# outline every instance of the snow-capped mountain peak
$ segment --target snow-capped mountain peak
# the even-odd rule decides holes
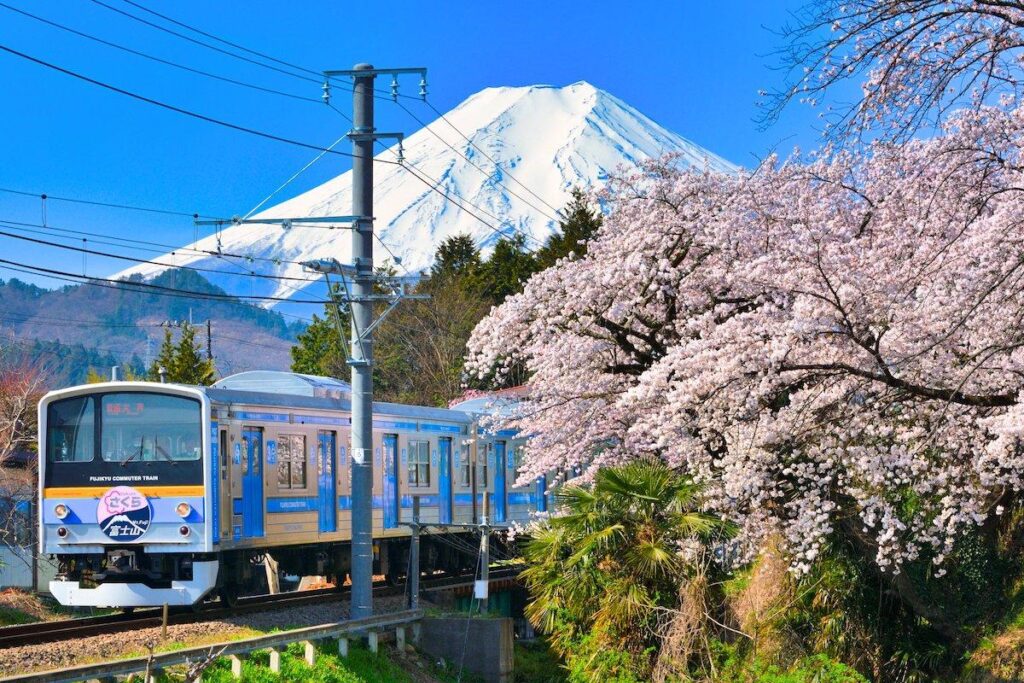
[[[482,90],[404,141],[405,165],[379,164],[375,166],[374,205],[376,242],[375,261],[383,264],[396,254],[405,268],[414,271],[429,268],[436,246],[450,236],[468,233],[486,250],[503,234],[525,233],[532,237],[530,247],[540,243],[557,227],[557,210],[566,204],[572,187],[600,187],[616,169],[668,153],[678,154],[681,164],[731,171],[735,168],[723,159],[659,125],[608,92],[582,81],[566,86],[493,87]],[[266,274],[309,277],[296,262],[327,257],[349,261],[351,236],[348,231],[248,224],[229,227],[216,236],[202,238],[190,248],[282,260],[280,264],[257,259],[244,264],[244,269]],[[261,212],[258,218],[351,215],[351,172],[346,172],[304,193]],[[179,252],[173,263],[225,270],[225,277],[207,276],[228,291],[251,292],[239,287],[239,266],[210,255],[184,256]],[[267,280],[259,280],[256,293],[293,298],[302,290],[294,282]],[[153,275],[163,268],[144,264],[118,274]],[[376,157],[394,162],[397,148],[393,146]]]

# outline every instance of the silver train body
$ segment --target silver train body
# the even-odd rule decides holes
[[[40,403],[40,551],[57,557],[60,573],[49,589],[63,605],[130,607],[153,605],[193,605],[217,593],[228,602],[256,584],[264,557],[270,554],[285,574],[326,576],[343,582],[350,563],[350,404],[347,384],[328,378],[273,372],[252,372],[231,376],[211,387],[135,382],[115,382],[72,387],[47,394]],[[521,488],[514,487],[522,441],[513,433],[488,433],[480,427],[479,399],[450,409],[374,403],[374,466],[373,525],[375,572],[397,581],[406,570],[413,498],[419,496],[422,524],[478,523],[486,510],[493,525],[528,521],[532,512],[548,509],[545,479]],[[423,538],[422,569],[460,571],[474,564],[459,547],[438,526]]]

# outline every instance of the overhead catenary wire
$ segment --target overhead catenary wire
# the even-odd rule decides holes
[[[63,244],[31,237],[0,231],[0,236],[11,238],[56,248],[141,264],[146,264],[171,269],[178,269],[236,276],[244,276],[277,281],[287,280],[311,283],[317,280],[311,279],[280,275],[272,275],[253,272],[239,273],[225,273],[221,270],[184,265],[171,264],[119,254]],[[0,218],[0,227],[7,227],[2,224],[7,222]]]
[[[353,154],[327,148],[225,121],[157,100],[90,77],[0,44],[0,50],[39,65],[122,95],[174,112],[203,121],[263,138],[291,145],[346,157],[354,158]],[[385,160],[375,159],[378,163],[396,165],[399,163]]]
[[[466,142],[479,152],[486,158],[497,166],[498,164],[486,151],[478,146],[463,132],[452,123],[445,114],[436,108],[427,98],[422,99],[433,112],[442,120],[466,140]],[[527,186],[514,177],[511,173],[505,173],[508,177],[515,182],[541,202],[554,211],[556,215],[561,216],[561,212],[558,208],[553,206],[532,190]]]
[[[235,43],[155,11],[137,2],[129,0],[122,1],[137,8],[151,15],[155,16],[175,25],[229,46],[270,61],[318,76],[320,73],[308,68],[290,63]]]
[[[212,220],[223,220],[228,221],[229,219],[217,216],[209,216],[202,214],[185,212],[166,209],[143,207],[137,206],[58,196],[46,193],[32,192],[0,187],[1,192],[36,198],[45,201],[57,201],[110,208],[120,209],[193,218],[204,218]]]
[[[301,266],[301,262],[288,259],[265,257],[230,252],[183,247],[163,243],[120,237],[113,235],[91,231],[84,231],[41,224],[3,219],[2,222],[10,226],[21,226],[54,232],[91,237],[95,242],[115,246],[123,246],[141,251],[150,251],[156,253],[184,254],[190,252],[195,255],[204,255],[223,258],[235,258],[250,261],[260,261],[272,263],[278,265],[288,263]],[[111,241],[102,241],[94,238],[98,238]],[[127,245],[142,245],[134,247]]]
[[[409,116],[420,125],[422,129],[428,132],[462,158],[474,168],[482,173],[489,180],[495,177],[495,172],[489,172],[475,162],[467,155],[445,139],[411,110],[402,103],[396,100],[394,104],[403,110]],[[546,218],[557,222],[559,218],[550,214],[510,188],[507,184],[499,180],[498,184],[503,187],[513,196],[519,199]],[[455,129],[470,144],[475,148],[480,150],[466,135]],[[494,164],[496,170],[500,170],[500,166],[492,157],[483,154]],[[505,174],[511,179],[511,174]]]
[[[300,304],[326,304],[328,300],[318,299],[297,299],[260,295],[249,295],[195,291],[163,286],[141,281],[116,280],[108,278],[78,275],[74,273],[0,258],[0,264],[35,271],[31,274],[53,275],[56,279],[66,279],[81,284],[95,284],[112,288],[132,290],[144,293],[164,294],[184,298],[215,300],[243,303],[248,300],[286,302]]]
[[[177,37],[192,43],[245,62],[295,78],[319,83],[320,79],[313,78],[267,64],[258,61],[218,47],[149,21],[124,10],[112,6],[100,0],[92,0],[93,3],[132,20]]]
[[[287,92],[254,84],[220,75],[192,67],[138,50],[98,37],[31,13],[4,3],[0,2],[0,6],[6,9],[50,26],[73,34],[78,36],[133,55],[194,74],[254,90],[302,101],[320,104],[320,99]]]

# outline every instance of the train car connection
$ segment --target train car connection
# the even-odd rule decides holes
[[[349,450],[351,421],[349,386],[336,379],[262,370],[230,376],[209,387],[141,382],[113,382],[78,386],[48,393],[39,404],[40,550],[58,560],[58,577],[49,584],[52,594],[63,605],[123,607],[158,605],[193,605],[216,595],[228,604],[257,585],[264,558],[271,554],[283,574],[327,576],[340,585],[349,570],[351,505]],[[375,402],[373,427],[374,457],[373,524],[375,573],[400,581],[407,568],[412,497],[419,496],[421,524],[478,523],[487,501],[493,523],[523,522],[547,504],[543,480],[522,488],[514,487],[522,441],[513,433],[490,434],[480,426],[479,400],[448,409]],[[473,565],[465,540],[456,543],[436,526],[421,538],[421,569],[460,572]]]

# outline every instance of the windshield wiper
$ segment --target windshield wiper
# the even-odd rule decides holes
[[[143,452],[144,442],[144,436],[140,436],[140,442],[138,448],[134,451],[125,459],[120,462],[121,466],[124,467],[126,466],[128,462],[132,461],[137,455],[141,457]]]

